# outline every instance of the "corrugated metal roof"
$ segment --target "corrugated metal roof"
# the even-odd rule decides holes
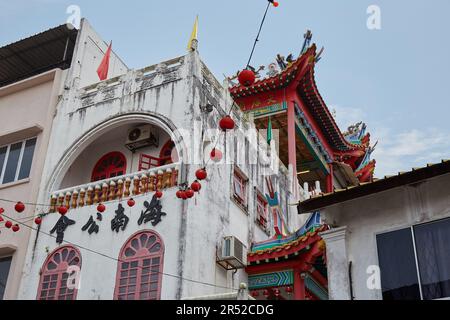
[[[2,47],[0,49],[0,87],[7,85],[52,69],[58,67],[64,69],[69,68],[71,62],[77,36],[78,32],[75,28],[71,30],[64,24],[35,35]]]

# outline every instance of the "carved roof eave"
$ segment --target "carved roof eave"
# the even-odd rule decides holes
[[[336,155],[339,155],[358,150],[365,151],[368,145],[363,144],[355,144],[348,142],[336,123],[332,115],[319,92],[315,79],[315,72],[314,63],[310,69],[301,80],[299,84],[298,89],[301,93],[302,96],[310,97],[310,99],[303,99],[306,101],[303,101],[309,108],[314,115],[315,113],[324,128],[324,133],[327,137]],[[315,99],[316,105],[313,105]]]
[[[258,80],[252,85],[247,87],[239,85],[229,88],[230,95],[235,99],[256,95],[261,93],[281,89],[294,85],[306,95],[304,84],[308,84],[314,89],[310,92],[319,103],[324,115],[324,120],[319,115],[318,117],[325,129],[324,132],[331,146],[338,156],[342,153],[355,150],[365,150],[368,146],[352,144],[347,141],[335,122],[334,118],[329,111],[319,92],[315,81],[314,72],[316,50],[316,46],[314,43],[310,48],[289,66],[284,70],[275,76]],[[313,113],[314,107],[307,105]],[[307,104],[310,101],[303,101]]]
[[[292,63],[292,64],[275,76],[259,79],[252,85],[247,87],[240,85],[236,85],[228,89],[231,95],[235,99],[259,94],[259,93],[271,91],[287,87],[297,79],[298,81],[304,75],[309,64],[315,56],[316,46],[312,45],[309,49]]]

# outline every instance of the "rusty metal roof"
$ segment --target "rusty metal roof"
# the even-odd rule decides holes
[[[0,87],[13,83],[18,81],[50,70],[55,68],[68,69],[70,66],[78,32],[74,27],[71,31],[65,24],[7,45],[0,48]]]

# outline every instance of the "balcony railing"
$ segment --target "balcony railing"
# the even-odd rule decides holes
[[[58,206],[65,206],[70,209],[93,205],[100,203],[129,197],[174,187],[178,185],[179,162],[134,173],[103,180],[61,190],[52,193],[50,201],[50,212],[56,212]]]

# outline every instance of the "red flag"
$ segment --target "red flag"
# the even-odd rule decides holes
[[[112,40],[99,66],[97,70],[97,73],[101,81],[105,80],[108,76],[109,64],[110,57],[112,46]]]

